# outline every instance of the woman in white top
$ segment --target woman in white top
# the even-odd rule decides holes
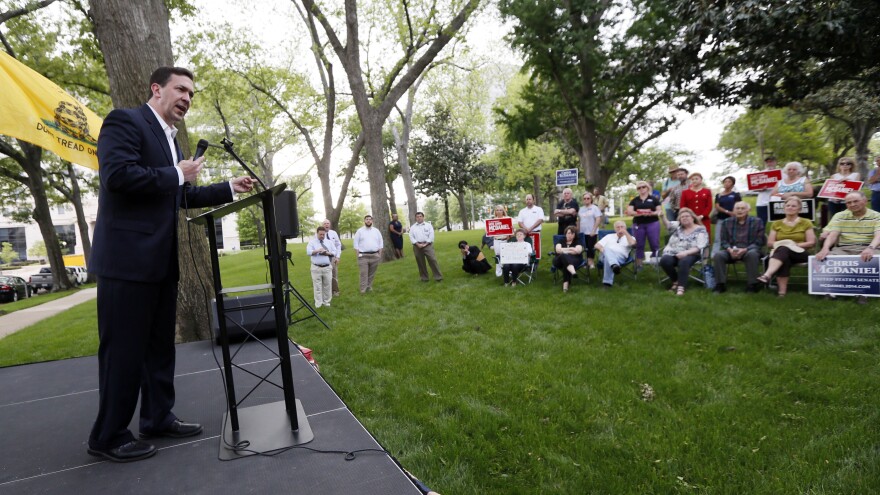
[[[857,181],[861,180],[860,174],[855,169],[855,162],[854,158],[848,157],[842,157],[838,162],[837,169],[837,173],[833,174],[830,178],[834,180]],[[843,199],[828,199],[828,217],[829,221],[836,214],[846,209],[845,204]]]
[[[585,235],[585,240],[588,264],[590,269],[595,268],[594,260],[595,246],[597,239],[597,234],[601,221],[603,213],[593,202],[593,197],[591,193],[585,192],[582,198],[583,202],[578,212],[577,225],[577,231]]]
[[[802,199],[809,199],[813,197],[813,189],[811,184],[804,175],[804,168],[802,164],[798,162],[788,162],[783,169],[783,177],[781,181],[776,184],[771,192],[771,198],[778,200],[785,200],[791,197],[796,197]]]

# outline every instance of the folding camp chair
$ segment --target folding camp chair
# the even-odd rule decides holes
[[[688,278],[701,284],[705,287],[706,283],[704,273],[704,266],[711,266],[712,261],[709,255],[711,246],[711,244],[702,250],[700,259],[694,263],[691,267]],[[659,265],[659,259],[656,267],[658,275],[658,284],[662,284],[670,280],[669,278]]]

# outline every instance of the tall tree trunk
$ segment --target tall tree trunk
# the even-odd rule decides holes
[[[77,219],[77,224],[82,244],[84,257],[86,260],[90,259],[91,245],[89,235],[89,227],[85,215],[82,203],[81,192],[76,174],[72,163],[67,162],[68,173],[71,181],[71,202],[73,203]],[[94,282],[94,276],[89,272],[88,277],[88,282]]]
[[[446,227],[447,232],[452,230],[451,225],[450,217],[449,200],[449,196],[445,195],[443,200],[444,202],[444,212]]]
[[[47,252],[47,256],[53,276],[53,290],[65,290],[74,288],[65,269],[62,252],[56,230],[53,224],[41,167],[42,148],[19,141],[21,148],[24,153],[24,160],[18,163],[25,172],[28,178],[27,185],[34,201],[33,217],[39,227]]]
[[[382,234],[385,246],[393,246],[387,226],[391,220],[388,211],[388,198],[386,192],[386,187],[384,155],[382,139],[382,124],[378,120],[375,110],[371,108],[361,119],[365,141],[367,167],[369,180],[372,215],[374,223]],[[385,261],[394,259],[393,249],[383,249],[383,257]]]
[[[392,215],[397,214],[396,200],[394,192],[393,184],[393,180],[386,180],[388,192],[389,204],[389,210]]]
[[[852,126],[852,135],[855,146],[855,157],[857,164],[857,169],[862,178],[867,178],[869,171],[869,144],[873,135],[877,133],[880,129],[876,121],[870,121],[866,119],[857,119]]]
[[[164,0],[145,0],[137,2],[126,0],[91,0],[90,5],[97,39],[103,55],[109,79],[113,105],[118,108],[139,106],[147,101],[149,93],[149,77],[157,67],[174,65],[169,26],[169,13]],[[212,278],[204,275],[211,273],[207,239],[200,228],[194,228],[190,237],[185,211],[180,210],[178,220],[178,248],[180,271],[179,286],[187,289],[178,291],[177,332],[178,342],[211,338],[210,322],[204,307],[205,301],[198,287],[204,286],[209,295],[214,293]],[[191,156],[185,124],[181,121],[177,138],[185,155]]]
[[[541,205],[542,194],[541,193],[541,177],[538,175],[533,175],[533,189],[534,203],[539,206]]]
[[[462,193],[454,194],[458,202],[460,211],[460,218],[462,222],[462,226],[463,230],[470,230],[469,222],[469,218],[467,206],[465,200],[465,192],[460,192]]]

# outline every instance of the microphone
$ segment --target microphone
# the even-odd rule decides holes
[[[202,156],[203,156],[207,149],[210,145],[208,141],[204,139],[198,141],[196,149],[194,154],[192,160],[196,160]]]

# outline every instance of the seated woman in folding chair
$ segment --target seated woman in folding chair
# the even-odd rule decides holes
[[[504,283],[505,286],[516,286],[518,282],[518,278],[521,272],[528,269],[528,264],[504,264],[502,267],[502,271]],[[526,242],[526,233],[524,229],[520,228],[515,231],[515,238],[517,243],[523,243],[527,245],[529,249],[529,256],[534,253],[532,246],[529,242]]]
[[[801,209],[801,199],[797,197],[790,197],[783,203],[785,218],[772,222],[767,242],[768,247],[772,249],[766,271],[756,279],[765,284],[769,283],[775,273],[778,289],[777,296],[782,297],[786,296],[791,264],[796,263],[807,263],[809,256],[808,250],[816,244],[816,238],[811,220],[797,216]]]
[[[659,265],[673,282],[669,290],[679,296],[684,295],[688,282],[691,267],[701,259],[703,251],[709,244],[709,235],[706,229],[702,224],[697,222],[697,216],[690,208],[680,208],[678,215],[678,221],[674,222],[667,220],[665,216],[661,217],[671,235],[660,260]]]
[[[567,292],[569,288],[572,277],[576,274],[576,270],[583,260],[583,246],[578,243],[577,234],[577,228],[574,226],[568,226],[565,230],[565,241],[556,245],[555,250],[556,255],[553,261],[555,267],[563,273],[563,292]]]

